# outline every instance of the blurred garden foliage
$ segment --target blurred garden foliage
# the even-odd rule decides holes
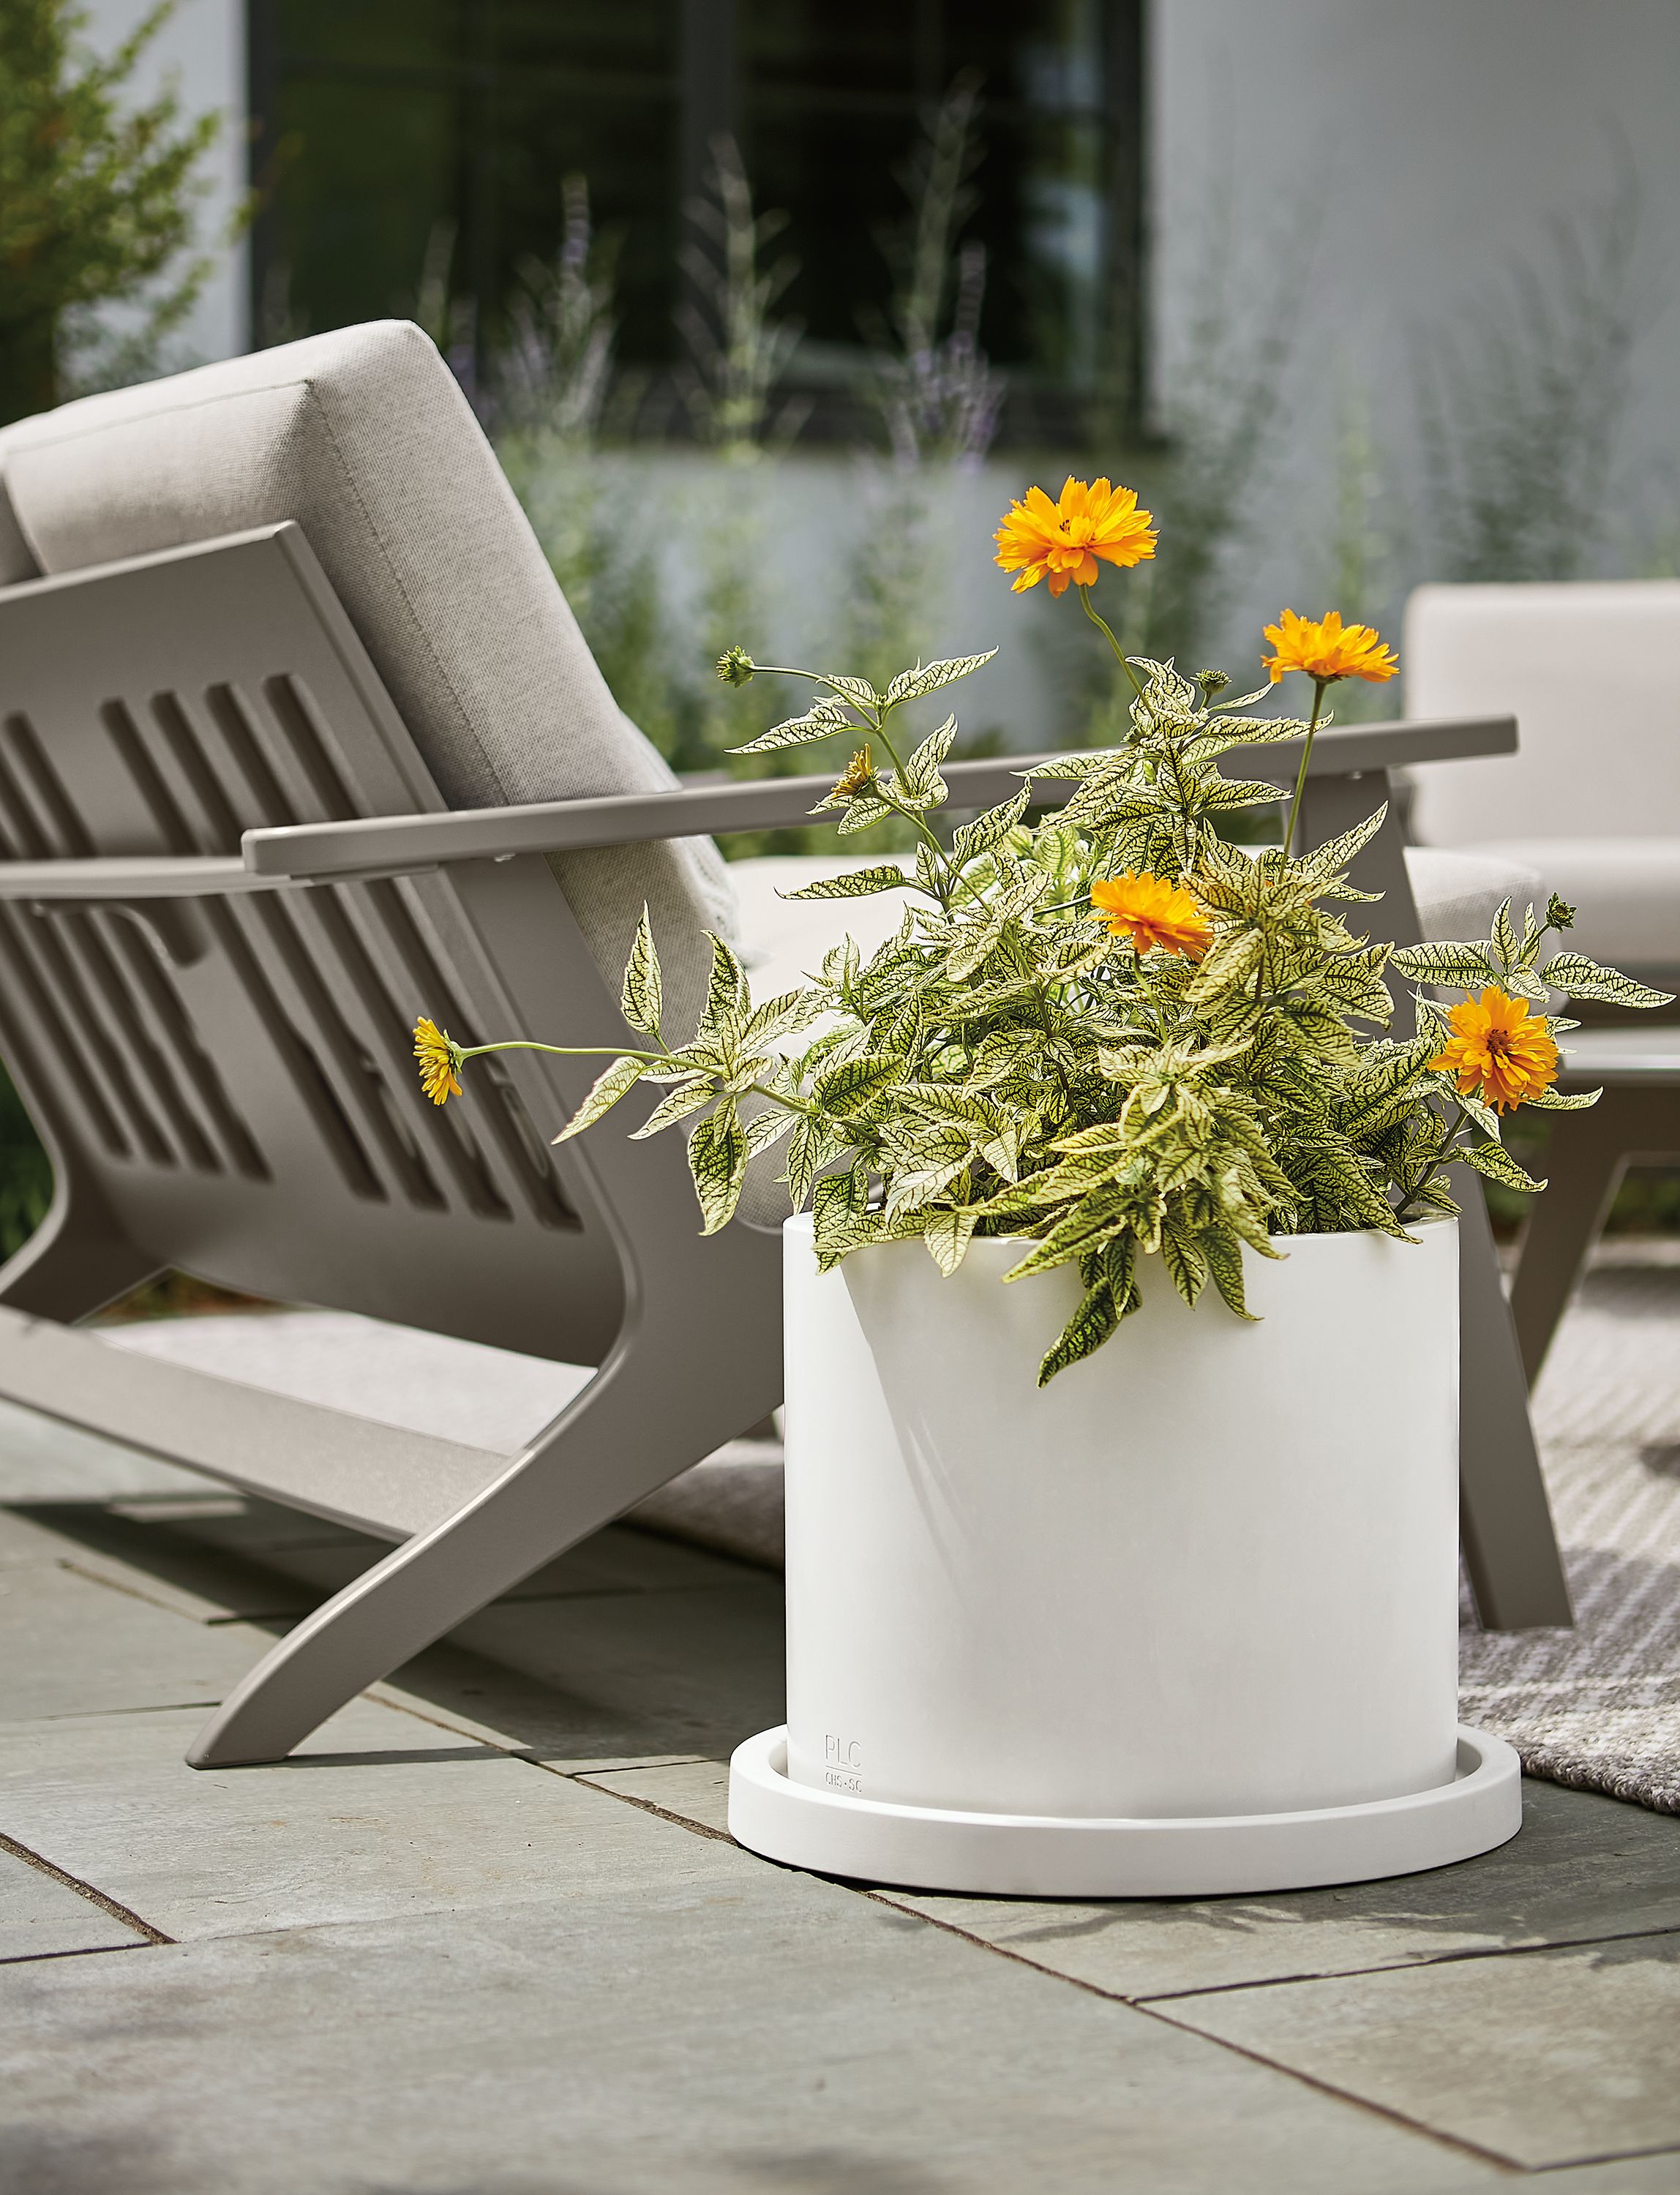
[[[52,1180],[50,1165],[9,1077],[0,1070],[0,1257],[9,1257],[26,1242],[45,1214],[51,1199]]]
[[[197,168],[220,128],[217,116],[186,117],[171,89],[147,101],[132,97],[135,71],[174,10],[174,0],[153,8],[112,54],[98,56],[84,44],[85,14],[66,0],[0,0],[0,423],[28,415],[91,387],[136,380],[154,368],[162,341],[181,325],[205,282],[210,262],[196,253],[194,202],[200,193]]]
[[[203,285],[210,263],[195,251],[199,164],[219,131],[216,116],[188,117],[170,89],[147,101],[133,97],[135,72],[174,9],[174,0],[151,9],[113,53],[98,56],[84,43],[84,12],[64,0],[0,0],[0,424],[31,414],[93,388],[136,380],[158,367],[161,344],[181,325]],[[0,1254],[9,1255],[33,1233],[51,1199],[51,1168],[9,1080],[0,1069]]]

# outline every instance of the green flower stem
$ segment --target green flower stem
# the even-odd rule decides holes
[[[811,1103],[776,1092],[764,1086],[752,1084],[742,1095],[758,1095],[788,1111],[811,1118],[818,1117],[818,1109]]]
[[[459,1047],[455,1056],[459,1064],[472,1057],[510,1049],[524,1049],[557,1056],[622,1057],[634,1058],[655,1065],[682,1067],[684,1063],[675,1055],[665,1051],[652,1052],[624,1046],[563,1046],[526,1040],[509,1040],[469,1047]],[[742,1094],[757,1094],[791,1111],[811,1115],[815,1109],[809,1103],[753,1083]],[[693,1073],[702,1074],[707,1070],[694,1069]]]
[[[886,721],[897,704],[888,700],[872,709],[838,686],[827,676],[796,667],[754,664],[754,673],[794,676],[826,686],[864,720],[850,731],[862,730],[880,740],[896,773],[903,779],[904,764],[886,729]],[[891,810],[912,824],[932,847],[948,880],[948,890],[940,896],[948,911],[955,891],[968,890],[943,846],[921,815],[886,798],[876,783],[875,794]]]
[[[676,1065],[679,1063],[669,1051],[645,1051],[626,1046],[563,1046],[527,1040],[506,1040],[471,1047],[456,1047],[455,1057],[459,1063],[475,1057],[509,1049],[524,1049],[557,1056],[580,1057],[632,1057],[653,1064]]]
[[[796,666],[772,665],[753,663],[753,675],[781,675],[798,677],[827,687],[839,697],[856,707],[860,706],[854,698],[835,684],[828,676]]]
[[[946,850],[920,814],[904,807],[886,796],[877,777],[874,795],[920,832],[933,850],[948,881],[947,888],[941,895],[941,902],[948,912],[955,889],[967,889]],[[894,705],[889,703],[882,709],[873,729],[886,751],[895,771],[901,781],[905,777],[905,766],[886,728],[886,721]]]
[[[1303,798],[1308,765],[1326,691],[1331,681],[1320,678],[1315,680],[1314,700],[1283,843],[1283,857],[1286,862],[1290,858],[1297,821]]]
[[[1448,1130],[1441,1156],[1438,1158],[1413,1192],[1402,1203],[1396,1215],[1402,1224],[1422,1216],[1423,1208],[1419,1202],[1423,1192],[1457,1160],[1458,1140],[1470,1118],[1461,1103],[1455,1103],[1455,1117]]]
[[[1139,700],[1143,697],[1145,688],[1134,668],[1106,622],[1094,608],[1089,587],[1081,586],[1077,589],[1086,615],[1103,633],[1116,657],[1124,670]]]

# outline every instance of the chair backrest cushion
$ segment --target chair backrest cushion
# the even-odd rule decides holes
[[[1420,767],[1414,825],[1420,840],[1437,844],[1589,838],[1680,836],[1680,579],[1608,583],[1425,585],[1413,591],[1406,609],[1402,649],[1407,713],[1413,717],[1510,712],[1520,721],[1517,756]]]
[[[63,573],[292,519],[301,526],[396,704],[445,800],[461,808],[654,790],[676,783],[666,764],[615,705],[488,441],[435,345],[413,324],[388,320],[335,331],[137,387],[84,399],[0,430],[0,580]],[[724,865],[708,840],[558,856],[553,864],[595,959],[615,992],[644,902],[649,905],[664,958],[674,1027],[699,1010],[709,957],[700,930],[733,928],[733,900]]]

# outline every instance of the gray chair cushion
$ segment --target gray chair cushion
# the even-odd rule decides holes
[[[1672,971],[1680,965],[1680,837],[1537,838],[1492,842],[1462,850],[1480,858],[1515,862],[1535,872],[1547,894],[1555,891],[1578,908],[1578,924],[1570,942],[1591,956],[1620,968]]]
[[[346,329],[124,390],[90,397],[0,430],[0,576],[8,580],[84,567],[291,519],[299,523],[372,658],[447,801],[461,808],[666,788],[675,779],[614,702],[488,444],[434,344],[413,325],[391,321]],[[615,994],[644,899],[666,959],[673,1025],[684,1031],[701,1004],[708,957],[701,929],[733,926],[733,901],[722,862],[708,840],[569,855],[553,865],[592,954]]]
[[[1509,899],[1519,925],[1527,905],[1543,903],[1546,892],[1540,876],[1534,867],[1492,850],[1408,847],[1405,856],[1422,932],[1425,939],[1463,941],[1487,938],[1500,905]]]

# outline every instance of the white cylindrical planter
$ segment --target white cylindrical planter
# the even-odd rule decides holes
[[[1473,1784],[1483,1818],[1456,1858],[1511,1835],[1515,1762],[1499,1747],[1467,1765],[1457,1720],[1458,1253],[1453,1222],[1424,1223],[1415,1247],[1374,1234],[1289,1237],[1281,1262],[1244,1256],[1251,1325],[1211,1298],[1188,1310],[1154,1258],[1142,1264],[1143,1306],[1094,1357],[1037,1390],[1036,1365],[1079,1299],[1071,1270],[1002,1286],[1021,1245],[977,1240],[959,1274],[944,1279],[918,1242],[866,1248],[819,1277],[807,1218],[786,1228],[788,1729],[779,1769],[737,1770],[742,1841],[771,1850],[754,1782],[793,1819],[890,1823],[900,1817],[1158,1829],[1170,1826],[1380,1816],[1388,1823],[1426,1794],[1438,1849],[1444,1802]],[[875,1867],[782,1847],[775,1855],[907,1881],[942,1864],[925,1858],[895,1867],[886,1832]],[[1276,1849],[1227,1882],[1198,1860],[1183,1889],[1285,1886]],[[969,1875],[931,1887],[1080,1887],[1021,1881],[1018,1852],[1003,1882]],[[1305,1880],[1346,1879],[1323,1858],[1321,1837]]]

